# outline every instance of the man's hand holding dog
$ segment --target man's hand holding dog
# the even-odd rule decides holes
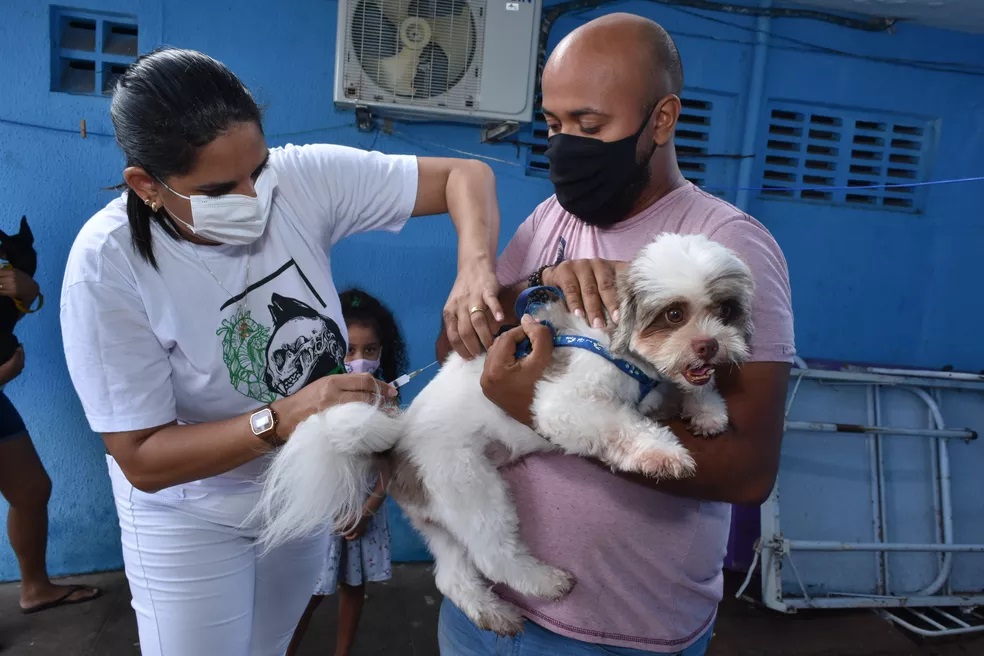
[[[26,273],[14,268],[10,267],[0,269],[0,295],[19,299],[25,305],[30,305],[37,297],[40,290],[38,285],[34,279]]]
[[[499,336],[488,351],[481,378],[483,392],[487,398],[516,420],[529,426],[533,425],[531,410],[535,385],[550,363],[553,349],[552,335],[549,329],[526,314],[521,320],[521,325]],[[523,358],[516,358],[516,347],[528,337],[531,343],[531,353]]]
[[[605,328],[605,309],[614,322],[618,322],[619,301],[616,289],[616,276],[628,266],[627,262],[595,258],[564,261],[546,268],[542,274],[542,284],[559,288],[564,293],[566,305],[571,312],[586,318],[588,322],[599,328]],[[446,315],[436,345],[437,359],[442,362],[453,349],[467,361],[480,354],[480,350],[474,351],[460,341],[452,342],[448,336]],[[525,283],[504,289],[500,298],[502,306],[510,308],[525,287]],[[498,327],[499,321],[492,327]]]
[[[616,278],[619,272],[628,266],[627,262],[595,258],[568,260],[547,268],[542,273],[543,284],[559,288],[564,294],[568,309],[576,315],[585,317],[590,324],[596,328],[604,328],[606,324],[604,312],[606,308],[613,321],[618,322],[618,313],[619,301],[616,290]]]

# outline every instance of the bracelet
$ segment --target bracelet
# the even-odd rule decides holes
[[[39,291],[37,297],[38,304],[36,308],[32,310],[29,306],[25,306],[18,298],[14,297],[12,299],[16,308],[23,314],[30,314],[39,311],[43,307],[44,301],[44,295]]]
[[[542,276],[545,270],[551,267],[553,265],[543,265],[529,276],[527,282],[529,288],[538,287],[543,285]]]

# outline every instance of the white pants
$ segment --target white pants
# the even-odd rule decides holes
[[[125,568],[138,625],[142,656],[283,656],[296,626],[310,598],[328,546],[328,533],[284,545],[261,555],[254,545],[255,531],[240,527],[256,502],[258,492],[212,490],[195,485],[174,487],[151,495],[135,489],[127,480],[113,458],[107,458],[120,523]]]

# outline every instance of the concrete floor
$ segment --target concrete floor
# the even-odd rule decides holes
[[[753,607],[726,594],[708,656],[984,656],[984,638],[925,642],[915,640],[867,611],[801,613],[796,616],[785,616]],[[103,587],[104,595],[92,603],[64,607],[29,616],[18,613],[18,584],[0,585],[0,652],[4,656],[135,656],[139,654],[133,613],[129,606],[129,594],[122,572],[72,578],[72,581]],[[440,598],[427,565],[396,565],[392,582],[370,586],[356,656],[437,656],[435,630]],[[331,656],[334,639],[335,604],[327,601],[319,607],[302,650],[303,656]],[[728,576],[728,590],[734,590],[738,577]]]

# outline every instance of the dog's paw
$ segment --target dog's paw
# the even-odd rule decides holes
[[[639,461],[639,470],[645,475],[657,478],[663,478],[678,479],[690,476],[694,473],[696,467],[693,459],[688,450],[679,445],[657,448],[648,450],[641,455]]]
[[[559,568],[550,568],[554,570],[552,583],[546,592],[542,597],[552,601],[558,600],[570,593],[576,583],[576,577],[571,573]]]
[[[470,618],[480,629],[490,631],[502,636],[514,636],[519,634],[523,629],[524,620],[518,608],[511,604],[496,597],[496,598],[479,605],[468,614]]]
[[[728,417],[727,413],[707,412],[697,413],[688,419],[691,430],[695,435],[707,437],[717,435],[725,431],[728,425]]]
[[[557,600],[567,595],[573,587],[576,580],[574,576],[563,569],[541,564],[529,570],[519,583],[510,586],[520,593],[535,597],[551,600]]]

